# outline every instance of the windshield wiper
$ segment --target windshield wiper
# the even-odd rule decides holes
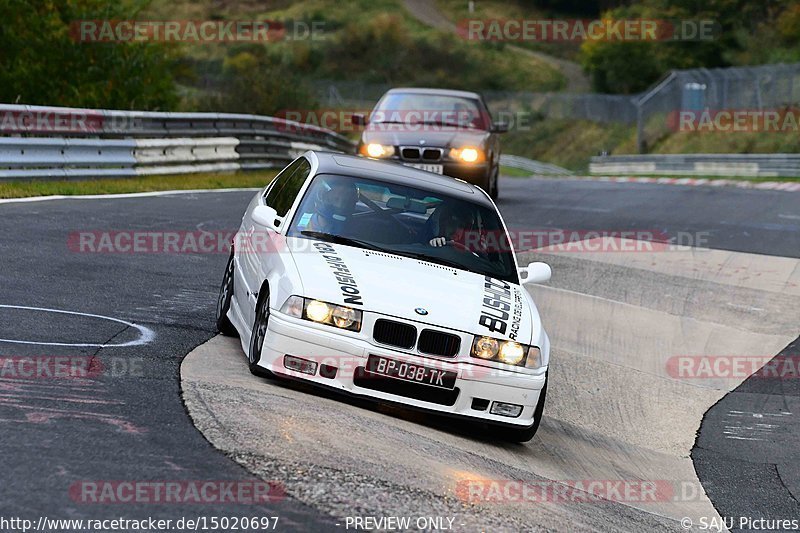
[[[466,123],[458,123],[442,121],[419,121],[411,124],[434,125],[445,127],[463,128],[474,129],[476,128],[470,124]]]
[[[444,127],[464,128],[471,129],[477,129],[472,124],[463,124],[451,122],[437,121],[375,121],[370,124],[397,124],[409,126],[424,125],[432,125]]]
[[[303,235],[334,243],[348,245],[386,253],[394,253],[393,251],[380,247],[372,243],[339,235],[323,232],[304,230],[300,232]]]

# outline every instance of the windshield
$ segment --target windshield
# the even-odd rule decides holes
[[[306,192],[288,230],[288,236],[321,240],[392,253],[466,270],[510,282],[520,283],[509,242],[499,216],[494,208],[418,188],[383,182],[378,180],[338,175],[322,174],[315,177]]]
[[[413,124],[429,124],[463,128],[487,130],[489,122],[488,118],[476,99],[449,95],[437,95],[418,93],[389,93],[381,99],[370,116],[370,124],[392,123]]]

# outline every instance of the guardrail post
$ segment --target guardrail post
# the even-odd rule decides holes
[[[637,149],[638,153],[642,154],[646,153],[646,143],[644,137],[644,124],[642,106],[641,100],[636,102],[637,116]]]

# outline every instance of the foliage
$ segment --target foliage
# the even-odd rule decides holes
[[[200,100],[200,107],[220,111],[269,115],[273,115],[280,111],[306,109],[313,104],[312,98],[303,81],[286,59],[263,46],[252,45],[232,48],[222,64],[222,84],[218,92]]]
[[[70,23],[82,20],[131,19],[142,6],[128,2],[110,2],[106,0],[0,0],[0,18],[4,21],[0,30],[0,102],[11,103],[161,110],[174,108],[177,98],[170,70],[171,63],[167,47],[160,44],[144,42],[80,42],[70,33]]]
[[[537,69],[531,65],[521,65],[519,55],[505,50],[503,43],[482,43],[468,42],[456,35],[445,32],[416,32],[397,14],[381,13],[364,22],[355,21],[348,24],[320,49],[323,60],[318,63],[317,76],[333,78],[356,77],[368,82],[395,84],[409,84],[450,88],[467,88],[475,90],[517,90],[538,91],[557,90],[563,86],[564,80],[557,71],[541,63]]]
[[[692,0],[642,0],[635,3],[614,8],[603,13],[602,18],[613,20],[641,19],[663,21],[677,26],[685,22],[689,24],[700,21],[713,21],[714,27],[711,39],[691,40],[624,41],[616,40],[587,40],[582,44],[580,56],[581,62],[591,76],[595,90],[602,92],[634,93],[642,90],[656,81],[671,69],[721,67],[779,61],[795,61],[800,59],[797,43],[800,36],[800,9],[798,0],[768,0],[761,2],[746,0],[710,0],[703,2]]]

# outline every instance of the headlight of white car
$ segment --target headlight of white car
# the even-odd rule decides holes
[[[291,316],[356,332],[360,331],[362,320],[362,311],[343,306],[314,299],[297,296],[290,296],[282,306],[281,312]]]
[[[539,368],[542,366],[541,353],[539,347],[525,345],[509,340],[503,340],[485,336],[475,336],[470,354],[472,356],[480,359],[494,361],[516,366],[524,366],[528,368]]]

